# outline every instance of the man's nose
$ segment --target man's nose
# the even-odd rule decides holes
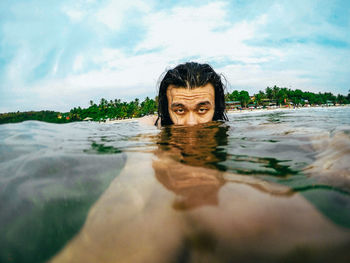
[[[187,119],[186,124],[187,125],[194,125],[198,124],[198,121],[196,117],[195,113],[191,112],[190,111]]]

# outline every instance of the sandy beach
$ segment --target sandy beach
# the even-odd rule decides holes
[[[228,109],[227,114],[248,113],[253,113],[251,112],[260,113],[266,112],[283,111],[290,110],[292,111],[308,109],[324,109],[337,108],[350,107],[350,105],[346,105],[340,106],[340,105],[338,106],[316,106],[318,107],[313,106],[307,107],[295,107],[297,108],[289,107],[282,107],[274,108],[256,109],[251,109],[233,110],[229,110]]]

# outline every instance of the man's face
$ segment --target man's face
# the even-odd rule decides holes
[[[170,84],[167,90],[168,108],[171,120],[176,125],[193,125],[210,122],[213,119],[215,107],[215,93],[213,85],[209,83],[205,85],[191,89],[183,87],[178,87]]]

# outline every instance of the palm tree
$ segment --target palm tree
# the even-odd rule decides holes
[[[267,87],[265,91],[266,93],[267,98],[271,100],[273,97],[273,92],[272,88],[268,87]]]
[[[278,103],[278,95],[280,88],[275,85],[274,86],[272,91],[273,97],[273,98],[276,102],[276,106]]]
[[[262,105],[263,100],[267,97],[266,96],[264,92],[263,91],[259,91],[259,93],[254,95],[255,97],[256,102],[258,105]]]

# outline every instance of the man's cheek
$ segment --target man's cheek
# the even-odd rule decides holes
[[[179,122],[180,118],[176,115],[177,114],[172,111],[168,112],[170,113],[170,117],[173,123],[175,124],[179,124]]]

